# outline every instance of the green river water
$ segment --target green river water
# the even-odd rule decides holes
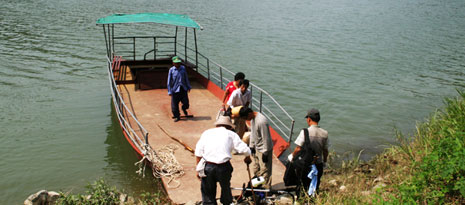
[[[465,1],[461,0],[371,0],[251,1],[247,0],[229,1],[146,0],[118,1],[23,0],[19,1],[0,0],[0,126],[2,130],[0,137],[0,204],[21,204],[27,196],[41,189],[82,192],[86,184],[102,177],[110,183],[129,192],[157,192],[158,181],[150,177],[143,179],[136,174],[134,164],[138,159],[135,153],[125,141],[111,107],[111,99],[105,64],[105,45],[101,27],[95,25],[96,19],[115,13],[161,12],[187,14],[203,26],[204,30],[198,32],[199,51],[234,72],[243,71],[252,82],[270,92],[296,120],[296,130],[305,127],[304,112],[311,107],[319,108],[322,116],[321,126],[329,131],[332,149],[339,154],[364,150],[361,157],[366,160],[395,142],[394,128],[406,133],[413,133],[416,122],[424,119],[442,103],[443,98],[457,95],[456,89],[465,89]]]

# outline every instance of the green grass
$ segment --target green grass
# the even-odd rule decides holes
[[[414,136],[406,136],[401,133],[395,134],[400,145],[392,146],[376,156],[370,162],[363,162],[356,158],[352,160],[343,162],[340,168],[328,170],[323,177],[320,188],[321,192],[312,201],[316,204],[404,204],[465,204],[465,93],[458,90],[458,97],[444,100],[445,104],[444,109],[435,111],[425,122],[418,124]],[[309,198],[300,199],[300,203],[309,202]],[[340,186],[345,186],[346,190],[341,190]],[[334,183],[329,183],[332,179]]]
[[[429,121],[418,126],[416,138],[411,144],[412,151],[407,151],[411,157],[412,170],[411,177],[404,183],[396,185],[398,191],[393,194],[392,201],[402,203],[457,203],[464,202],[465,194],[465,106],[464,100],[465,96],[463,92],[459,92],[460,97],[456,99],[445,99],[446,106],[444,111],[438,111],[431,117]]]
[[[58,199],[56,204],[69,205],[83,204],[98,205],[113,205],[120,204],[120,196],[125,194],[113,187],[109,186],[103,179],[100,179],[89,185],[85,188],[87,188],[86,194],[73,194],[60,192],[60,196]],[[160,193],[143,193],[136,199],[130,196],[129,196],[127,201],[123,204],[133,205],[131,204],[143,205],[170,204],[169,200]]]

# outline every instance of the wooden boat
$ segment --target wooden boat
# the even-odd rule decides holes
[[[195,164],[195,157],[189,149],[195,149],[195,146],[203,131],[212,128],[221,105],[221,100],[224,86],[233,79],[234,73],[198,52],[196,33],[197,29],[201,29],[200,25],[185,15],[158,13],[140,13],[138,14],[114,14],[97,20],[97,25],[102,26],[105,39],[107,55],[107,67],[112,99],[124,135],[129,143],[141,157],[146,157],[149,149],[158,150],[166,146],[175,144],[182,147],[174,151],[174,156],[183,168],[184,174],[173,181],[162,177],[163,184],[170,199],[173,203],[180,204],[191,202],[201,201],[200,182],[196,177]],[[260,112],[268,118],[274,145],[272,184],[272,189],[279,189],[284,187],[282,180],[285,167],[278,158],[287,148],[292,137],[294,120],[271,95],[252,82],[249,88],[252,93],[253,98],[250,106],[256,111]],[[178,122],[173,122],[170,105],[170,96],[168,96],[166,87],[168,70],[172,65],[171,60],[172,56],[180,56],[188,72],[189,79],[193,88],[189,94],[190,104],[189,112],[195,116],[192,118],[185,118]],[[240,187],[249,180],[246,166],[243,162],[243,156],[233,155],[232,164],[234,168],[231,183],[232,187]],[[174,29],[174,35],[170,36],[163,35],[143,36],[135,34],[141,31],[136,25],[142,25],[145,30],[149,26],[164,24],[161,29]],[[115,27],[122,27],[124,31],[120,33],[115,33]],[[232,193],[239,194],[239,190]]]

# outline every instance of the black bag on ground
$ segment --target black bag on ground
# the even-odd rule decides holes
[[[299,181],[299,178],[297,177],[296,170],[293,164],[293,163],[288,161],[286,164],[286,169],[284,174],[283,179],[285,186],[290,186],[297,185]]]
[[[315,160],[317,156],[316,154],[311,147],[311,142],[310,144],[308,129],[305,128],[303,129],[305,138],[304,144],[298,154],[294,158],[293,163],[296,168],[298,168],[302,169],[308,167],[316,162],[315,161]]]

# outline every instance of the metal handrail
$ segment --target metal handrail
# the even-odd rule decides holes
[[[122,107],[129,115],[129,117],[133,119],[137,124],[141,130],[145,138],[148,136],[148,132],[142,125],[131,111],[124,102],[123,97],[122,99],[121,94],[119,91],[116,83],[113,77],[114,75],[112,69],[112,62],[107,55],[108,70],[109,82],[110,80],[112,90],[111,94],[117,116],[125,132],[126,132],[133,143],[140,151],[143,151],[143,147],[148,143],[146,139],[142,141],[143,138],[138,135],[126,118],[121,109]],[[133,136],[135,136],[135,140]]]
[[[137,119],[133,113],[132,113],[124,102],[122,97],[121,96],[120,92],[117,89],[116,91],[118,95],[119,100],[123,101],[122,102],[122,104],[127,110],[130,114],[132,118],[134,118],[139,127],[146,133],[147,133],[147,131]],[[112,79],[112,84],[117,88],[116,82],[113,80]],[[111,64],[110,59],[107,57],[108,62]],[[110,69],[111,74],[113,75],[113,71]],[[109,65],[110,67],[111,69],[111,65]]]
[[[176,38],[173,36],[115,36],[114,39],[125,39],[140,38],[152,38],[156,37],[157,38]]]
[[[132,50],[130,51],[115,51],[115,53],[130,53],[134,55],[130,56],[124,56],[126,57],[130,57],[134,60],[138,59],[137,58],[136,53],[135,43],[136,45],[136,39],[153,39],[153,49],[150,50],[144,53],[143,58],[143,60],[146,60],[148,54],[153,52],[153,60],[156,60],[158,55],[158,57],[162,56],[165,57],[170,55],[164,54],[156,54],[159,53],[172,53],[176,50],[170,50],[166,51],[157,49],[157,46],[163,44],[174,44],[176,40],[176,36],[116,36],[118,37],[113,37],[113,40],[123,40],[125,39],[132,40],[132,42],[114,42],[114,45],[132,45]],[[167,41],[157,41],[157,39],[170,39]]]
[[[152,52],[156,52],[157,49],[156,48],[149,51],[144,54],[144,60],[146,60],[146,58],[147,54],[148,54]]]
[[[270,99],[272,103],[278,107],[286,116],[290,122],[290,127],[285,124],[275,113],[271,111],[267,105],[260,99],[255,99],[252,94],[252,101],[256,100],[259,104],[251,107],[264,108],[258,110],[267,117],[267,118],[274,126],[279,131],[291,141],[295,121],[285,109],[277,102],[275,98],[266,91],[253,83],[250,83],[250,89],[256,91],[260,92]],[[197,52],[198,56],[201,57],[208,62],[208,67],[199,62],[196,63],[198,68],[205,71],[205,69],[201,66],[206,67],[208,77],[215,80],[219,82],[221,90],[223,89],[228,81],[234,80],[231,78],[229,79],[224,76],[225,72],[230,75],[234,77],[235,73],[226,68],[222,66],[218,63],[208,58],[201,53]],[[219,72],[220,73],[214,72],[210,65],[218,66]],[[189,47],[186,48],[194,53],[196,51]],[[265,109],[270,115],[264,113]],[[194,60],[193,58],[184,59],[187,61],[190,59]],[[184,46],[183,44],[179,43],[179,45]]]

